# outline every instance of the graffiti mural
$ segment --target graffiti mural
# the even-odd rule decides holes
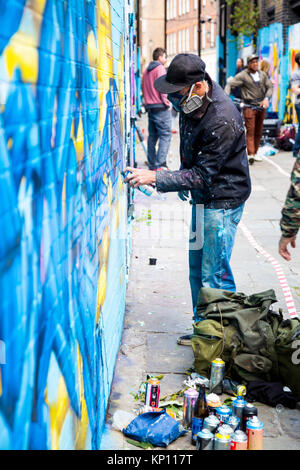
[[[125,47],[124,1],[118,0],[18,0],[11,2],[0,0],[0,192],[1,196],[0,229],[2,233],[0,275],[0,339],[6,350],[0,368],[0,449],[99,449],[115,361],[122,330],[125,299],[126,239],[122,234],[126,232],[127,204],[121,176],[127,153],[124,126],[124,112],[130,112],[130,96],[125,98],[123,62]]]
[[[292,72],[297,68],[295,61],[295,56],[298,51],[299,53],[299,43],[298,39],[300,34],[300,23],[293,25],[288,28],[288,62],[287,69],[288,71],[287,75],[290,80]],[[293,94],[291,90],[291,84],[289,80],[289,82],[284,113],[284,123],[288,124],[297,122],[297,118],[295,110],[293,103]]]
[[[279,23],[275,23],[259,30],[258,39],[259,48],[258,49],[260,59],[266,59],[270,65],[270,69],[269,76],[273,84],[273,93],[270,105],[269,111],[277,112],[279,117],[282,118],[284,111],[286,91],[287,89],[287,83],[285,79],[283,56],[283,25]]]

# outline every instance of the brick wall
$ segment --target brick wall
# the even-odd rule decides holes
[[[139,45],[141,48],[141,67],[143,72],[152,59],[153,51],[158,47],[165,47],[165,0],[139,0],[139,16],[138,20],[139,26]]]
[[[118,0],[14,0],[0,4],[0,186],[1,198],[0,221],[1,240],[0,297],[0,330],[1,350],[0,381],[0,449],[82,449],[99,448],[114,366],[122,329],[125,300],[126,278],[127,191],[123,187],[121,172],[127,155],[131,156],[129,119],[125,112],[130,113],[130,79],[124,80],[123,60],[129,62],[128,25],[128,14],[123,10],[131,3]]]

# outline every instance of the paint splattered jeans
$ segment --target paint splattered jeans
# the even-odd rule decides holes
[[[194,204],[192,208],[192,217],[190,231],[189,254],[189,268],[190,272],[189,277],[192,296],[194,315],[194,322],[199,320],[196,314],[197,301],[199,289],[203,287],[219,288],[235,292],[236,288],[232,271],[230,265],[230,261],[236,233],[237,226],[242,216],[244,204],[234,209],[206,209],[201,205]]]

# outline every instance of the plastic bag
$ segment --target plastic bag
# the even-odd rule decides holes
[[[168,415],[165,410],[158,412],[150,412],[142,414],[135,418],[123,431],[123,435],[140,442],[148,442],[157,447],[166,447],[175,440],[186,433],[182,426],[175,420]]]
[[[114,413],[113,418],[112,427],[117,430],[121,431],[128,426],[128,425],[135,417],[135,415],[129,412],[127,412],[122,410],[118,410]]]
[[[274,155],[278,153],[278,150],[276,148],[271,145],[265,145],[261,147],[260,146],[258,153],[261,156],[270,156]]]

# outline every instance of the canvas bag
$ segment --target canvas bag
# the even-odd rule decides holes
[[[199,292],[197,308],[197,315],[204,320],[194,324],[194,334],[192,338],[192,345],[194,353],[196,372],[208,376],[211,361],[220,356],[226,362],[226,374],[235,379],[246,382],[252,380],[265,380],[270,381],[278,379],[278,368],[277,355],[275,349],[275,335],[281,320],[269,307],[277,301],[274,291],[270,290],[248,296],[242,293],[236,293],[219,289],[201,288]],[[211,335],[210,340],[205,335]]]

